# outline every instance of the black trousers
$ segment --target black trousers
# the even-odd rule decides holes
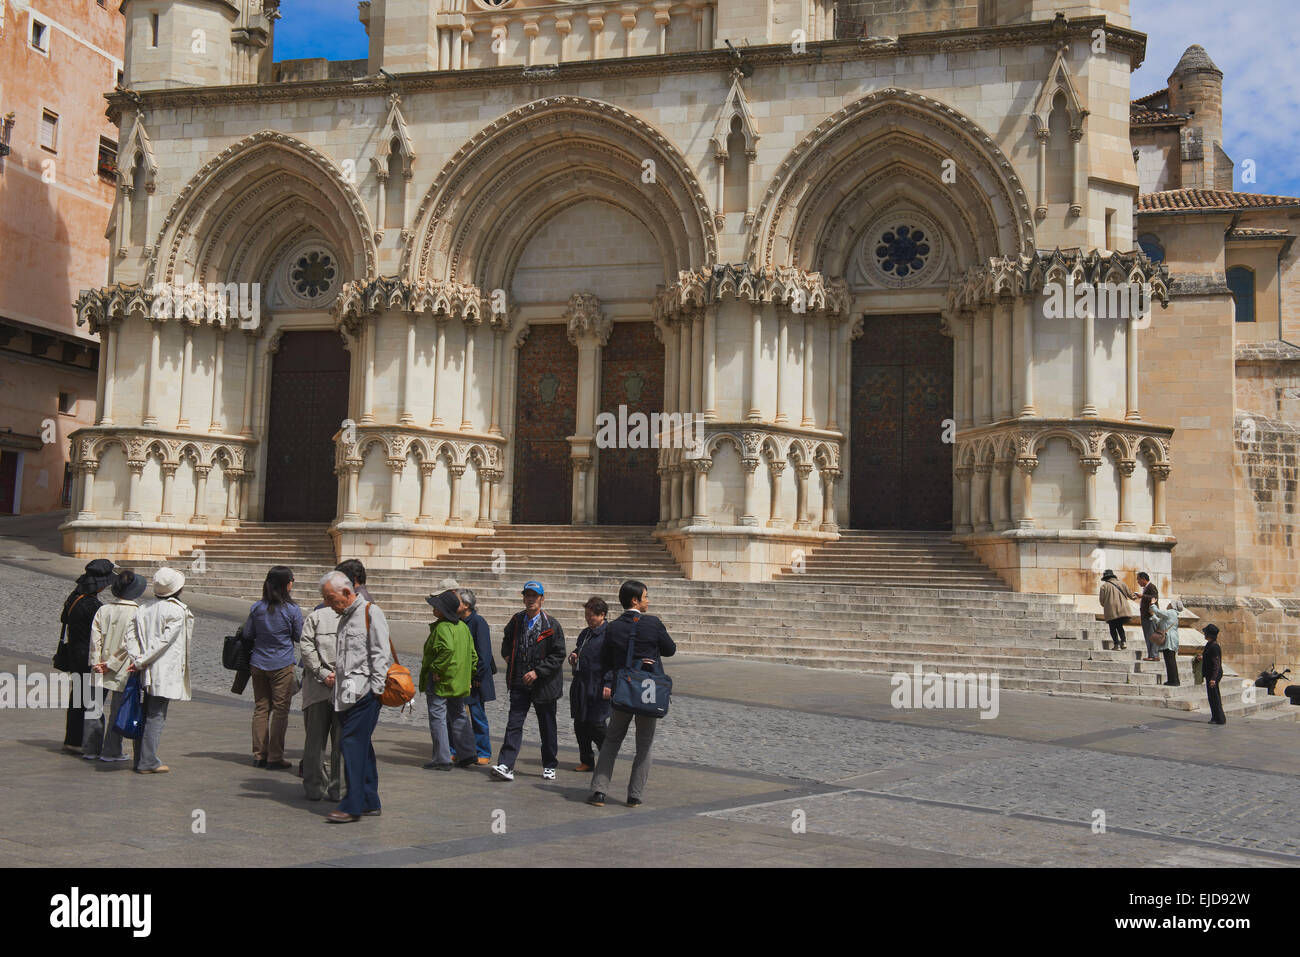
[[[543,768],[556,768],[558,761],[557,701],[533,703],[530,691],[511,688],[509,692],[509,714],[502,747],[499,753],[498,763],[513,770],[522,742],[523,727],[530,709],[536,712],[541,742]]]
[[[1222,677],[1211,685],[1210,680],[1206,680],[1207,698],[1212,714],[1212,720],[1219,724],[1226,724],[1226,716],[1223,710],[1221,698],[1221,685]]]
[[[1123,626],[1126,618],[1117,618],[1106,621],[1109,627],[1113,647],[1117,647],[1126,643],[1126,633]]]
[[[1178,686],[1180,683],[1177,661],[1177,653],[1171,650],[1163,650],[1162,653],[1166,669],[1166,686]]]
[[[594,768],[596,761],[596,754],[603,745],[606,737],[606,721],[578,721],[574,720],[574,730],[580,752],[581,763]]]

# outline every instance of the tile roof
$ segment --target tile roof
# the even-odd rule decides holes
[[[1137,201],[1136,209],[1138,213],[1250,209],[1300,206],[1300,198],[1247,193],[1225,190],[1189,188],[1140,194]]]
[[[1134,99],[1132,103],[1147,105],[1154,99],[1162,97],[1167,97],[1168,91],[1168,87],[1161,89]]]
[[[1135,100],[1130,103],[1130,126],[1184,125],[1189,117],[1184,114],[1173,113],[1162,108],[1153,108]]]

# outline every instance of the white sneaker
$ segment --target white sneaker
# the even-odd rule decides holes
[[[542,777],[547,780],[556,780],[556,768],[543,768]]]
[[[514,774],[513,770],[501,764],[492,767],[490,770],[491,775],[497,779],[509,782],[514,780]]]
[[[128,755],[121,755],[123,756],[109,757],[100,756],[99,759],[102,762],[120,762],[132,760],[132,757]]]

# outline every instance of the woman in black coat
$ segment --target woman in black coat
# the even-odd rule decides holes
[[[575,651],[568,657],[574,675],[570,686],[570,709],[580,753],[580,763],[574,771],[591,772],[596,765],[596,753],[604,744],[607,722],[611,711],[610,702],[604,698],[604,674],[601,663],[608,608],[604,600],[593,596],[583,605],[587,626],[578,636]]]
[[[60,620],[66,629],[65,638],[68,646],[58,662],[60,669],[70,674],[81,675],[90,673],[91,629],[96,613],[102,604],[97,595],[114,581],[113,562],[104,558],[87,563],[84,573],[76,581],[76,585],[65,601]],[[84,733],[85,702],[80,694],[69,699],[65,728],[64,750],[73,753],[81,753]]]

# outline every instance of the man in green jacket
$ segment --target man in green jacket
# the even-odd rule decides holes
[[[459,618],[464,606],[455,589],[426,597],[438,620],[430,625],[430,637],[426,640],[418,687],[425,692],[433,747],[433,759],[424,765],[424,769],[447,770],[452,769],[451,745],[460,756],[455,765],[465,768],[476,763],[473,733],[463,701],[470,695],[472,679],[477,670],[478,658],[469,627]]]

